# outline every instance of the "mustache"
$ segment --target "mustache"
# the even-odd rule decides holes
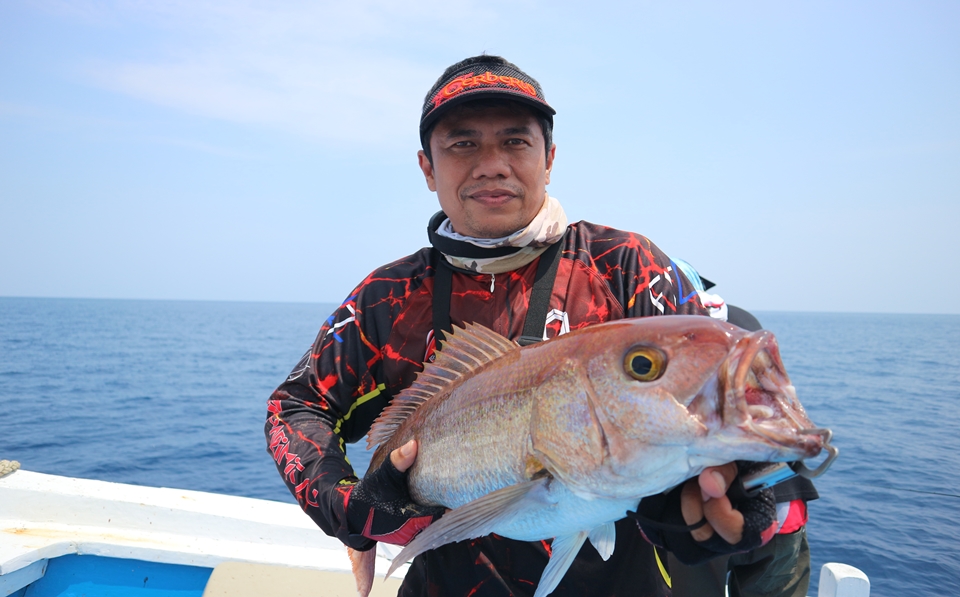
[[[487,183],[479,183],[461,189],[459,196],[461,200],[467,200],[469,196],[482,191],[489,190],[506,190],[518,198],[521,199],[525,198],[525,190],[520,186],[509,183],[498,183],[494,185]]]

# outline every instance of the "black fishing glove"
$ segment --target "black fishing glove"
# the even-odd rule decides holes
[[[741,512],[744,522],[741,540],[735,544],[728,543],[716,532],[707,540],[700,542],[694,540],[690,532],[693,528],[697,528],[703,524],[688,525],[682,515],[680,495],[685,482],[669,492],[642,499],[636,513],[628,513],[636,522],[645,536],[654,544],[669,549],[683,563],[693,565],[720,555],[750,551],[768,542],[776,532],[777,522],[775,501],[772,489],[765,489],[753,497],[745,496],[739,483],[739,479],[735,479],[726,493],[733,507]],[[757,463],[738,461],[738,475],[745,474],[767,463]]]
[[[362,535],[368,539],[399,545],[406,545],[424,528],[443,515],[447,508],[440,506],[422,506],[414,502],[410,496],[407,483],[407,473],[398,471],[388,456],[375,470],[368,471],[364,478],[356,484],[349,496],[347,503],[347,522],[352,536]]]

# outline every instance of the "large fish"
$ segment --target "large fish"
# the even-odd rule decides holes
[[[371,469],[410,439],[418,439],[418,455],[407,476],[411,495],[419,504],[444,506],[453,509],[417,536],[394,560],[390,573],[406,560],[441,545],[494,533],[525,542],[553,538],[552,554],[534,597],[545,597],[555,588],[588,537],[605,560],[614,551],[614,522],[636,507],[642,497],[662,492],[700,473],[704,468],[737,460],[794,461],[817,456],[824,442],[800,404],[781,361],[776,340],[770,331],[750,332],[703,316],[671,316],[621,320],[588,327],[524,349],[484,327],[470,324],[454,333],[408,389],[399,394],[371,427],[368,445],[380,445],[372,460]],[[373,559],[359,565],[357,586],[370,587]],[[374,558],[372,551],[351,556]]]

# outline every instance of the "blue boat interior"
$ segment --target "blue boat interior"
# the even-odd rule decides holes
[[[201,597],[212,572],[210,568],[87,555],[66,555],[48,560],[45,573],[36,581],[12,593],[12,597]]]

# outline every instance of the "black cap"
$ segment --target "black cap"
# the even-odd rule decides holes
[[[547,104],[542,90],[538,82],[513,64],[498,56],[483,55],[466,59],[448,68],[432,88],[425,98],[420,124],[420,134],[422,142],[425,133],[441,116],[454,106],[470,101],[486,98],[507,99],[527,104],[543,113],[552,122],[552,118],[556,111]]]

